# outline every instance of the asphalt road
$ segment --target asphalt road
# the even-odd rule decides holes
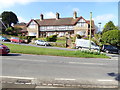
[[[7,82],[5,81],[11,82],[13,81],[17,83],[16,80],[23,80],[23,81],[19,81],[18,83],[22,82],[31,83],[39,85],[56,85],[60,84],[69,85],[95,85],[100,86],[104,85],[111,86],[116,86],[118,85],[118,81],[116,79],[118,72],[118,60],[116,59],[109,59],[91,58],[80,58],[66,57],[54,56],[36,55],[18,54],[10,54],[7,56],[2,56],[2,72],[3,82]],[[25,81],[25,80],[29,80],[27,81]],[[30,80],[32,81],[28,82]]]

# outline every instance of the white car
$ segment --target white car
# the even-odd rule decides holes
[[[35,43],[36,45],[49,46],[51,45],[47,42],[42,40],[36,40]]]

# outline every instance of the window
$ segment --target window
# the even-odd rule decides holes
[[[85,23],[79,22],[78,22],[76,26],[80,27],[84,27],[85,25]]]

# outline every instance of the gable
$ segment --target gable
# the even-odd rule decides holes
[[[86,21],[82,18],[77,22],[86,23]]]
[[[76,22],[76,26],[79,27],[87,27],[88,25],[88,24],[85,19],[81,18]]]
[[[30,28],[34,28],[32,29],[36,28],[37,24],[38,25],[34,20],[30,22],[28,26]]]
[[[25,26],[27,27],[31,25],[40,25],[33,19],[29,20],[31,21]]]

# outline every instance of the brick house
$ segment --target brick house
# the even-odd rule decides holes
[[[54,34],[58,34],[58,36],[65,36],[66,34],[71,35],[78,34],[87,36],[88,35],[89,35],[90,24],[90,20],[87,20],[82,17],[83,16],[77,17],[77,12],[74,12],[73,15],[73,17],[65,18],[60,18],[60,14],[58,13],[56,13],[56,18],[48,19],[44,19],[44,15],[42,14],[40,15],[40,19],[35,19],[37,20],[31,19],[30,22],[25,26],[27,27],[28,35],[29,36],[36,36],[37,38],[40,37],[44,37],[49,36]],[[95,28],[94,22],[92,19],[92,35],[94,35],[96,31]]]

